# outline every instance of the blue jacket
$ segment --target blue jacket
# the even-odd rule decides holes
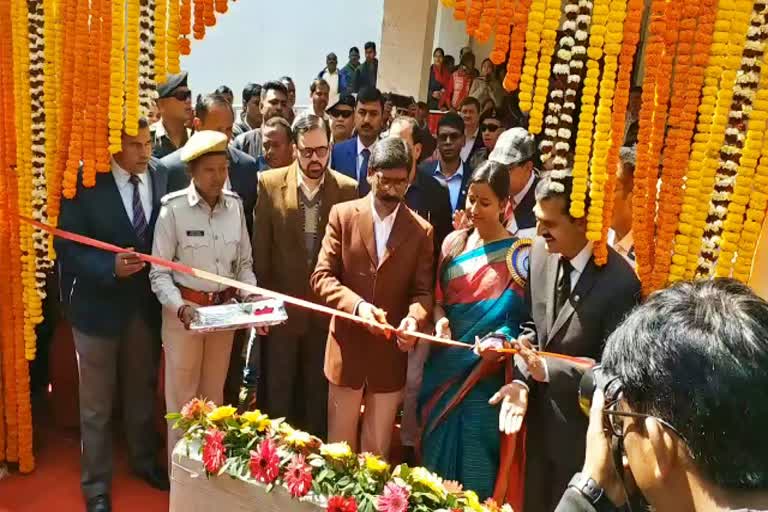
[[[343,73],[341,68],[337,68],[338,77],[338,89],[337,94],[347,94],[352,92],[352,85],[349,74],[344,72]],[[323,74],[327,71],[327,67],[318,73],[317,78],[319,79],[323,79]]]
[[[125,279],[115,278],[115,254],[87,246],[57,238],[55,243],[58,259],[61,300],[70,323],[81,332],[97,336],[114,336],[123,331],[134,312],[140,309],[151,327],[160,328],[160,306],[150,287],[147,268]],[[79,179],[76,198],[62,200],[59,225],[61,229],[126,248],[131,247],[142,253],[151,253],[154,226],[160,209],[160,199],[166,193],[167,179],[164,170],[156,168],[157,161],[153,160],[148,171],[151,180],[152,196],[152,214],[149,220],[148,239],[145,246],[141,246],[128,216],[112,173],[97,173],[95,187],[85,188]]]
[[[237,149],[230,147],[228,151],[229,155],[229,176],[231,189],[239,195],[242,201],[246,215],[246,224],[250,236],[252,234],[253,220],[253,213],[257,197],[257,190],[259,166],[253,157]],[[177,191],[188,187],[191,180],[187,170],[187,165],[181,161],[179,149],[160,160],[159,165],[167,171],[168,179],[168,193]]]
[[[357,137],[353,137],[335,145],[334,144],[331,156],[330,167],[335,170],[353,179],[358,182],[358,189],[360,192],[360,182],[357,175]],[[364,192],[361,196],[366,195]]]

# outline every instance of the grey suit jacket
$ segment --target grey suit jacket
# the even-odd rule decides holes
[[[230,147],[237,149],[249,155],[257,160],[262,156],[262,145],[261,128],[258,128],[244,132],[235,137],[231,143]]]
[[[543,351],[591,358],[599,362],[606,339],[640,300],[640,283],[635,273],[623,257],[609,247],[608,262],[600,268],[590,259],[559,315],[554,319],[555,290],[560,255],[548,253],[543,237],[536,237],[530,255],[530,277],[526,289],[526,300],[531,317],[523,326],[521,337],[527,337]],[[580,469],[583,460],[587,419],[578,406],[578,387],[584,368],[560,359],[546,359],[549,376],[549,383],[529,382],[531,393],[529,401],[528,428],[536,430],[536,446],[529,447],[529,453],[537,453],[561,464],[571,475]]]

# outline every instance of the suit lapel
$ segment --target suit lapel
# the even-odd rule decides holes
[[[546,314],[547,336],[545,340],[545,344],[549,339],[553,333],[554,315],[555,289],[557,280],[558,266],[558,258],[545,252],[547,258],[545,268],[545,292],[547,297],[546,306]]]
[[[320,206],[320,216],[318,220],[318,226],[322,227],[323,231],[319,234],[320,238],[324,235],[324,228],[328,219],[331,207],[338,202],[339,191],[338,184],[330,171],[326,171],[325,179],[320,192],[322,198]]]
[[[592,257],[587,264],[571,294],[561,310],[552,328],[549,333],[547,342],[551,341],[571,317],[591,290],[595,283],[597,278],[598,269],[594,262]]]
[[[370,258],[374,265],[378,268],[378,261],[374,228],[371,207],[371,200],[367,195],[360,203],[357,213],[358,217],[356,223],[361,242],[366,248]]]
[[[386,245],[385,252],[380,265],[378,266],[383,266],[389,258],[393,256],[397,248],[408,239],[408,235],[410,230],[409,213],[406,206],[401,204],[396,215],[389,238]]]
[[[161,200],[164,194],[165,185],[158,171],[154,167],[149,167],[148,172],[151,181],[152,193],[152,212],[150,220],[150,226],[153,226],[159,214],[159,211],[161,207]]]
[[[286,223],[292,231],[299,248],[302,252],[306,252],[306,248],[303,236],[303,220],[300,215],[300,211],[298,201],[298,185],[297,174],[298,170],[296,162],[285,169],[285,178],[282,188],[283,196],[284,214],[286,218]]]

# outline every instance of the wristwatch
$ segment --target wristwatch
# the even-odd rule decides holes
[[[569,483],[569,487],[573,488],[579,492],[590,502],[597,512],[612,512],[617,509],[610,499],[605,493],[604,489],[593,479],[587,475],[582,473],[576,473]]]

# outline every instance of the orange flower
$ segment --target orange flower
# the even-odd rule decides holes
[[[509,58],[507,64],[507,71],[503,85],[505,89],[510,92],[516,90],[518,86],[520,78],[524,55],[524,49],[528,18],[528,12],[530,8],[532,0],[521,0],[514,5],[516,5],[512,18],[513,28],[510,36],[509,49]]]

